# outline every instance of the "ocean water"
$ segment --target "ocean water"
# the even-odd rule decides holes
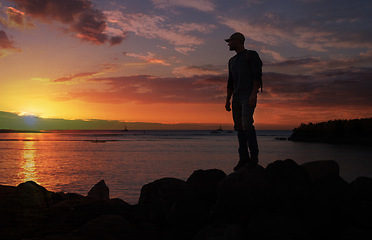
[[[238,144],[236,133],[226,131],[216,134],[206,131],[130,131],[126,132],[116,131],[62,131],[50,133],[0,133],[0,184],[15,186],[23,182],[32,180],[52,191],[74,192],[86,195],[93,185],[104,179],[110,190],[110,197],[118,197],[134,205],[138,200],[141,187],[145,184],[164,177],[172,177],[186,180],[196,169],[220,169],[230,174],[238,159],[237,149]],[[349,183],[359,176],[372,177],[372,150],[365,146],[337,145],[317,143],[305,143],[279,140],[275,138],[288,138],[292,131],[257,131],[260,153],[260,164],[265,167],[270,163],[276,160],[293,159],[299,164],[316,160],[335,160],[339,163],[341,176]]]

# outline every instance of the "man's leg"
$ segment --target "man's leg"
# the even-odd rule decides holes
[[[238,135],[239,147],[238,151],[239,155],[239,160],[238,164],[234,167],[234,171],[236,171],[240,169],[245,166],[248,162],[249,158],[248,145],[248,141],[246,133],[243,128],[242,119],[242,106],[239,101],[235,100],[233,100],[232,105],[233,115],[234,125],[234,129],[238,132],[237,137]]]
[[[248,142],[247,135],[245,131],[238,131],[238,135],[237,133],[239,144],[239,150],[238,148],[239,156],[240,160],[247,161],[248,161],[249,157],[248,146]]]
[[[248,143],[250,155],[250,163],[255,164],[259,163],[258,162],[258,154],[259,152],[257,139],[256,132],[254,125],[253,126],[254,121],[253,116],[255,108],[251,108],[247,100],[242,103],[242,117],[243,127],[245,131]]]

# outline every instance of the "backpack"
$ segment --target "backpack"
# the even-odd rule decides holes
[[[259,79],[261,84],[260,89],[261,87],[261,92],[263,92],[263,88],[262,73],[262,65],[263,65],[261,60],[257,52],[253,50],[247,50],[246,53],[246,58],[248,62],[249,66],[249,68],[252,68],[252,63],[251,59],[256,59],[256,62],[257,66],[254,66],[259,70],[258,74],[260,79]]]

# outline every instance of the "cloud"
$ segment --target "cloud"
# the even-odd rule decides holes
[[[121,11],[104,11],[108,18],[109,23],[121,31],[130,32],[134,32],[136,35],[150,39],[161,39],[175,46],[176,50],[182,53],[187,53],[194,50],[198,46],[203,44],[204,42],[201,38],[188,34],[190,32],[210,33],[216,26],[209,24],[195,23],[171,24],[167,24],[168,19],[166,17],[154,15],[149,15],[141,13],[129,13],[124,15]]]
[[[153,3],[156,8],[172,8],[177,7],[192,8],[201,11],[206,12],[210,12],[214,11],[215,7],[216,7],[212,0],[186,0],[188,1],[182,0],[152,0]]]
[[[336,28],[319,27],[320,23],[315,24],[317,27],[311,26],[315,22],[309,23],[302,21],[295,22],[284,19],[278,16],[272,16],[270,17],[259,17],[253,20],[241,19],[226,17],[220,17],[220,23],[229,27],[246,35],[246,37],[254,41],[273,46],[288,45],[293,45],[298,48],[321,52],[325,52],[329,49],[334,48],[338,49],[351,48],[365,48],[372,49],[372,40],[371,33],[367,31],[340,30]]]
[[[370,81],[372,74],[372,68],[357,68],[351,67],[349,68],[323,71],[315,73],[311,75],[295,75],[272,73],[264,73],[264,92],[266,92],[266,96],[264,95],[264,102],[274,105],[284,105],[288,107],[316,107],[337,108],[345,110],[347,109],[364,108],[368,109],[372,104],[372,95],[369,93],[372,88],[372,82]]]
[[[170,63],[169,63],[165,60],[158,58],[154,53],[148,52],[146,53],[148,54],[144,54],[128,53],[123,53],[127,56],[138,58],[138,59],[143,60],[146,62],[156,64],[160,64],[166,66],[170,66]]]
[[[70,91],[67,95],[59,96],[55,96],[55,100],[70,100],[75,99],[88,102],[118,104],[126,102],[133,102],[145,104],[156,103],[214,103],[222,101],[225,90],[225,84],[218,80],[219,76],[205,76],[177,78],[164,78],[146,75],[139,75],[137,76],[127,76],[107,78],[103,78],[87,79],[87,81],[104,83],[109,88],[105,90],[99,89],[94,89],[87,91]]]
[[[10,39],[9,38],[4,30],[0,30],[0,58],[5,56],[11,52],[17,52],[22,51],[16,47],[14,42]]]
[[[261,49],[261,52],[268,54],[270,54],[274,59],[275,60],[281,61],[285,60],[285,58],[281,56],[281,54],[275,51],[271,50],[268,49],[264,47],[264,48]]]
[[[202,66],[184,66],[178,67],[173,70],[173,74],[177,75],[178,76],[188,77],[208,75],[212,75],[212,76],[224,74],[221,71],[222,67],[220,67],[212,65],[204,65]]]
[[[47,81],[57,83],[63,83],[75,81],[79,81],[79,82],[90,79],[93,77],[105,74],[105,73],[116,72],[118,68],[117,64],[106,63],[102,63],[99,70],[91,72],[85,72],[72,74],[53,79],[47,79]],[[44,79],[37,78],[33,78],[33,79],[38,80],[44,81]]]
[[[83,79],[90,78],[93,76],[100,74],[100,72],[87,72],[83,73],[79,73],[67,76],[66,76],[51,80],[51,82],[69,82],[75,80],[79,80]]]
[[[125,36],[110,36],[106,31],[107,26],[106,17],[101,10],[95,8],[91,1],[87,0],[66,0],[62,1],[56,0],[30,0],[26,1],[22,0],[10,0],[16,4],[16,8],[13,8],[13,12],[20,11],[34,19],[39,20],[49,24],[56,22],[62,23],[65,27],[66,31],[83,40],[98,44],[102,44],[108,42],[112,45],[121,43]],[[19,15],[17,18],[20,19]]]
[[[30,20],[25,14],[25,13],[12,7],[3,8],[7,11],[5,11],[6,18],[4,18],[0,16],[0,23],[7,27],[14,28],[25,29],[34,27],[34,25]]]

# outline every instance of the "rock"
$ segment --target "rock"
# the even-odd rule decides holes
[[[148,217],[151,222],[155,223],[164,229],[171,228],[172,234],[176,235],[175,239],[186,239],[195,232],[198,228],[202,219],[203,209],[200,201],[190,187],[185,181],[173,178],[163,178],[147,184],[142,187],[138,204],[142,208],[147,208],[149,216]]]
[[[311,198],[312,206],[314,207],[313,212],[319,216],[313,215],[312,221],[308,223],[312,226],[314,234],[315,234],[319,237],[321,236],[329,238],[337,238],[334,234],[341,232],[349,223],[350,219],[347,209],[345,209],[346,199],[351,186],[343,179],[339,176],[332,174],[317,179],[312,182],[312,194]]]
[[[283,160],[278,160],[270,164],[266,167],[264,175],[265,183],[265,188],[269,207],[277,209],[286,209],[286,211],[293,211],[297,212],[311,196],[311,182],[309,177],[305,171],[297,163],[290,159]]]
[[[40,228],[41,228],[50,213],[49,206],[49,200],[52,194],[43,187],[34,182],[30,181],[18,185],[16,188],[12,187],[0,187],[1,201],[0,199],[1,207],[1,213],[0,217],[1,227],[0,225],[1,234],[0,238],[5,239],[20,239],[33,234],[35,232]]]
[[[224,219],[229,222],[234,222],[239,221],[243,218],[249,217],[259,205],[261,205],[265,197],[264,183],[263,178],[263,168],[257,164],[257,167],[252,169],[246,168],[232,173],[220,181],[218,188],[217,200],[212,212],[215,217],[218,218]]]
[[[211,239],[220,240],[238,240],[242,239],[241,236],[241,229],[236,225],[230,225],[224,222],[215,222],[208,225],[201,230],[194,236],[193,240],[213,240]]]
[[[287,212],[275,211],[268,209],[261,208],[257,210],[249,220],[247,228],[247,239],[296,239],[301,240],[312,239],[309,233],[305,224],[298,217]]]
[[[351,196],[352,200],[367,201],[372,201],[372,178],[364,177],[357,177],[351,184]]]
[[[337,162],[333,160],[325,160],[321,161],[314,161],[302,164],[301,167],[304,168],[307,173],[311,179],[313,181],[323,177],[330,176],[339,176],[339,172],[340,172],[339,166]]]
[[[372,179],[367,177],[357,177],[351,184],[351,188],[350,192],[348,196],[348,203],[346,207],[351,225],[363,231],[370,231],[369,237],[372,235],[372,218],[371,220],[372,212]]]
[[[104,180],[102,180],[96,184],[88,193],[88,196],[94,199],[99,200],[109,200],[109,189],[106,185]]]
[[[109,215],[114,214],[119,215],[123,217],[129,221],[134,219],[132,212],[132,206],[122,200],[118,199],[112,199],[108,201],[102,200],[98,200],[88,197],[73,199],[68,199],[52,206],[52,213],[47,222],[41,234],[46,235],[51,233],[56,232],[67,234],[79,227],[90,221],[103,215]]]
[[[206,206],[210,207],[215,203],[217,196],[217,188],[218,184],[222,179],[226,177],[226,173],[221,170],[217,169],[210,169],[208,170],[197,170],[193,172],[191,176],[187,179],[187,183],[194,191],[199,198]]]
[[[78,239],[98,239],[116,239],[137,240],[139,235],[135,227],[122,217],[123,216],[111,214],[109,215],[102,215],[88,222],[76,230],[71,233],[70,238],[71,240]]]

